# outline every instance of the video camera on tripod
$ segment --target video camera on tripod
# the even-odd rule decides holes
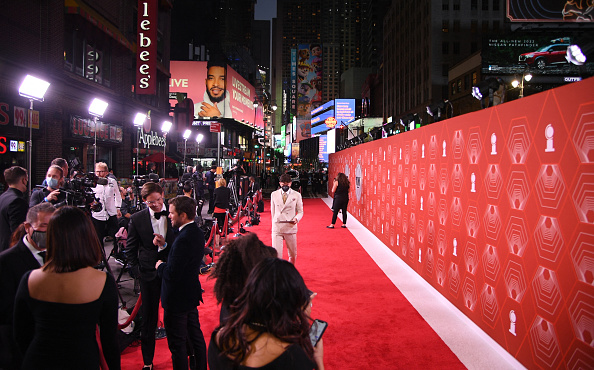
[[[63,205],[76,206],[74,207],[84,208],[88,211],[97,212],[101,211],[102,206],[92,189],[98,185],[107,185],[109,181],[105,178],[100,178],[92,172],[86,173],[78,172],[75,177],[64,183],[63,187],[59,189],[66,197],[64,202],[56,205],[58,207]]]
[[[151,173],[150,174],[142,175],[134,175],[133,178],[133,183],[136,188],[138,188],[142,187],[145,183],[149,182],[153,182],[158,183],[159,181],[159,177],[157,174]]]

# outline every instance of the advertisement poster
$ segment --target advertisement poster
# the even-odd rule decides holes
[[[297,117],[300,118],[310,117],[312,109],[319,107],[322,103],[322,77],[323,69],[322,44],[299,44],[297,51]],[[310,133],[307,137],[311,137]]]
[[[255,88],[229,66],[223,67],[213,66],[209,69],[207,78],[207,62],[201,61],[171,61],[170,69],[171,73],[170,86],[170,95],[175,97],[175,93],[183,93],[194,102],[194,111],[195,119],[218,116],[224,118],[232,118],[263,130],[262,114],[257,115],[253,105],[255,97]],[[174,107],[177,101],[171,98],[170,102]]]
[[[485,40],[482,51],[482,73],[488,75],[507,75],[520,74],[527,70],[536,77],[549,76],[556,76],[559,82],[566,82],[561,77],[582,76],[580,77],[592,76],[594,72],[594,62],[587,62],[582,67],[567,62],[566,55],[568,46],[579,41],[581,35],[571,32],[539,32],[538,34],[532,33],[519,34],[513,37],[490,36]],[[547,82],[557,82],[553,80]]]
[[[515,22],[590,22],[594,21],[594,4],[590,1],[582,1],[568,0],[564,1],[554,0],[541,0],[537,1],[515,0],[507,0],[507,16],[510,21]]]

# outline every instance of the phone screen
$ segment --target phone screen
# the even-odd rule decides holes
[[[321,320],[315,319],[311,326],[310,333],[309,332],[311,342],[314,347],[316,346],[319,340],[322,336],[328,325],[327,322]]]

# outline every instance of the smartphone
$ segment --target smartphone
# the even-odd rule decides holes
[[[309,334],[311,342],[313,347],[315,347],[322,336],[328,325],[328,323],[324,321],[317,319],[315,319],[312,324]]]

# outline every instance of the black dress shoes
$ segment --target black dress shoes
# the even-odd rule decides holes
[[[330,225],[329,226],[325,226],[330,229],[334,229],[334,226]]]

